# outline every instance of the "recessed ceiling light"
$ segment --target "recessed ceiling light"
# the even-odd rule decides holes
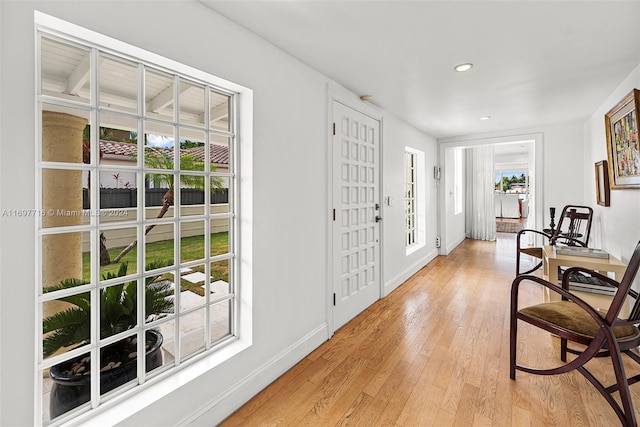
[[[455,71],[460,72],[464,72],[470,70],[473,66],[473,64],[471,63],[464,63],[459,65],[458,65],[455,67],[454,68]]]
[[[488,120],[492,118],[489,116],[483,116],[478,119],[480,120]]]

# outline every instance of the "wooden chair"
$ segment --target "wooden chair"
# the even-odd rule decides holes
[[[518,232],[516,239],[516,275],[525,274],[529,274],[536,270],[542,266],[542,247],[533,247],[523,245],[523,237],[529,238],[531,234],[536,234],[543,237],[543,244],[553,245],[578,246],[587,247],[590,235],[591,224],[593,215],[593,209],[587,206],[572,205],[568,205],[563,208],[556,230],[542,230],[524,229]],[[539,260],[535,266],[527,271],[521,272],[521,258],[523,254],[535,258]]]
[[[640,241],[635,249],[622,280],[618,282],[597,272],[580,267],[574,267],[566,270],[561,287],[532,275],[518,275],[512,284],[511,293],[510,356],[510,378],[515,380],[516,370],[539,375],[554,375],[576,370],[586,377],[604,397],[618,416],[623,426],[637,426],[636,418],[630,393],[629,386],[640,381],[640,374],[627,378],[622,360],[622,354],[626,354],[631,360],[640,364],[640,357],[634,349],[640,345],[640,303],[637,292],[630,288],[640,266]],[[560,359],[566,364],[550,369],[537,369],[517,364],[516,356],[517,342],[517,325],[518,319],[549,332],[560,338]],[[617,288],[610,307],[606,313],[597,311],[581,299],[569,291],[569,277],[574,274],[586,274],[604,281]],[[538,283],[562,296],[561,300],[518,309],[518,293],[520,285],[524,280]],[[609,387],[603,385],[584,365],[594,357],[610,357],[617,382]],[[618,318],[628,296],[634,302],[628,318],[623,320]],[[578,350],[567,345],[568,341],[587,346]],[[567,353],[577,354],[576,358],[567,363]],[[618,391],[622,405],[618,404],[612,395]]]

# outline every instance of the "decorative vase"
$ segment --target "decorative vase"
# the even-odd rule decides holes
[[[82,364],[90,363],[88,353],[51,367],[50,376],[53,381],[50,396],[50,415],[53,419],[89,401],[91,394],[91,376]],[[136,378],[137,374],[137,357],[132,357],[130,352],[123,361],[114,361],[126,346],[125,339],[105,347],[102,353],[103,360],[112,363],[111,368],[105,369],[107,364],[103,362],[100,375],[100,393],[104,394]],[[145,335],[147,344],[145,353],[146,363],[146,371],[148,372],[162,365],[162,354],[161,349],[163,338],[159,331],[149,330]]]

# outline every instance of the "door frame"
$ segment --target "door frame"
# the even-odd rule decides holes
[[[373,119],[378,122],[379,149],[378,147],[379,200],[383,201],[383,154],[383,115],[381,110],[370,103],[362,101],[359,97],[333,82],[327,84],[327,161],[327,192],[326,196],[327,212],[327,265],[326,274],[328,278],[326,289],[326,312],[328,339],[335,333],[333,318],[333,292],[334,287],[333,278],[334,257],[333,248],[333,175],[333,104],[337,102]],[[384,298],[384,219],[379,223],[379,266],[378,270],[379,278],[379,299]],[[384,218],[383,203],[381,202],[381,209],[380,213]]]
[[[533,147],[530,160],[535,174],[533,182],[530,183],[534,199],[534,224],[530,224],[530,228],[541,230],[543,226],[544,215],[543,210],[544,203],[543,180],[543,156],[544,134],[539,132],[518,133],[487,137],[476,137],[446,138],[438,141],[439,160],[444,170],[452,165],[446,164],[446,150],[453,148],[468,148],[476,146],[494,145],[524,141],[531,142]],[[451,241],[447,233],[446,195],[450,190],[443,173],[443,177],[439,185],[444,185],[439,194],[438,225],[438,232],[441,237],[441,247],[439,251],[439,255],[447,255],[455,246],[456,242]],[[536,240],[536,244],[540,246],[541,242]]]

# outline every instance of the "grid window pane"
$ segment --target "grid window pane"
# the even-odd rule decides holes
[[[146,68],[145,73],[144,108],[146,116],[155,119],[173,122],[175,101],[174,90],[174,77],[156,70]]]
[[[231,317],[231,305],[229,300],[210,306],[211,337],[211,343],[215,343],[220,340],[230,335],[231,331],[231,325],[230,321]]]
[[[221,94],[214,91],[210,91],[209,115],[210,119],[209,124],[211,129],[226,131],[231,131],[231,125],[231,98],[227,95]]]
[[[145,218],[149,219],[156,218],[170,218],[174,216],[174,205],[175,199],[174,195],[175,175],[167,172],[168,173],[149,173],[145,175],[144,193],[145,205],[146,208],[144,212]]]
[[[205,202],[205,177],[200,175],[194,175],[185,173],[180,175],[180,213],[182,216],[203,215],[205,214],[204,204]]]
[[[150,224],[145,229],[145,267],[146,271],[154,270],[160,268],[173,265],[174,261],[174,255],[175,251],[174,242],[175,238],[174,225],[170,223],[163,223],[161,224]]]
[[[155,123],[145,123],[144,146],[144,163],[147,168],[152,169],[175,169],[174,160],[175,162],[175,156],[173,148],[175,134],[173,126],[166,125]]]
[[[135,275],[138,271],[137,265],[138,261],[138,250],[137,245],[132,246],[127,252],[128,247],[137,240],[137,227],[124,227],[122,228],[110,228],[101,230],[99,237],[100,276],[101,280],[108,280],[117,277],[123,277],[129,275]],[[90,263],[84,262],[84,269],[90,268]]]
[[[183,315],[180,324],[180,338],[181,342],[180,349],[180,354],[182,360],[196,353],[200,352],[204,347],[205,342],[204,339],[205,309],[203,308]]]
[[[133,334],[106,346],[101,349],[99,357],[100,378],[100,394],[103,395],[119,387],[136,380],[137,378],[137,357],[138,347],[137,343],[138,339],[137,335]]]
[[[41,111],[42,135],[41,148],[43,161],[50,162],[71,163],[75,164],[90,163],[90,152],[91,142],[89,136],[89,113],[85,110],[72,107],[62,109],[59,105],[44,104]]]
[[[126,331],[137,325],[137,280],[126,281],[102,288],[99,292],[100,298],[100,338],[103,339]]]
[[[226,254],[232,251],[230,244],[229,233],[231,226],[232,219],[228,218],[218,218],[210,221],[211,239],[210,251],[212,257]]]
[[[205,132],[186,128],[180,128],[179,140],[180,140],[180,170],[204,171],[207,158],[207,152],[205,142]]]
[[[146,360],[146,371],[149,378],[160,373],[173,366],[176,361],[176,347],[177,343],[175,339],[175,328],[176,320],[168,320],[146,331],[152,330],[158,333],[162,340],[160,344],[161,351],[159,355],[154,356],[152,363],[150,362],[148,356]]]
[[[138,81],[137,64],[126,61],[106,55],[102,54],[99,57],[99,92],[100,106],[104,108],[123,111],[131,113],[137,113],[138,109],[138,103],[136,102]]]
[[[180,83],[179,102],[180,106],[179,115],[179,120],[181,124],[186,124],[200,127],[204,127],[205,113],[205,87],[182,79],[180,79]]]
[[[43,319],[43,357],[46,358],[66,352],[90,344],[90,314],[91,308],[90,293],[84,292],[44,302],[42,307]]]
[[[145,293],[145,307],[144,315],[145,323],[155,322],[168,317],[175,313],[175,274],[170,271],[165,273],[148,274],[144,279]]]
[[[43,169],[41,186],[42,190],[42,210],[37,211],[42,213],[41,217],[43,227],[47,228],[52,227],[75,226],[82,225],[85,218],[83,211],[83,204],[88,202],[82,187],[83,171],[76,169]]]
[[[51,367],[49,371],[48,376],[44,371],[42,374],[51,378],[43,389],[43,421],[49,421],[71,410],[83,405],[89,406],[91,391],[91,384],[94,377],[86,366],[91,361],[89,352]],[[74,387],[69,387],[64,384],[70,381],[74,383]]]
[[[211,289],[212,292],[217,292],[220,294],[215,296],[216,297],[224,295],[225,291],[226,293],[230,292],[230,270],[232,265],[231,260],[220,260],[222,261],[211,262],[211,283],[215,285]]]
[[[138,152],[138,118],[116,113],[105,111],[99,114],[100,126],[98,131],[99,145],[99,161],[101,165],[123,166],[132,168],[137,166]]]
[[[205,305],[206,301],[205,294],[205,288],[207,281],[206,277],[205,264],[199,264],[190,267],[181,269],[180,282],[180,310],[181,312]]]
[[[90,272],[91,256],[90,247],[91,241],[89,232],[69,232],[52,234],[42,236],[41,267],[43,293],[52,292],[63,286],[66,288],[79,286],[88,283],[90,279]],[[62,247],[66,250],[64,251],[57,250]]]
[[[204,221],[192,221],[188,222],[182,222],[180,226],[180,251],[181,263],[203,259],[205,255],[205,247],[206,241],[205,237],[206,233]]]
[[[90,103],[91,90],[91,66],[90,49],[68,43],[47,38],[41,38],[41,80],[42,94],[81,103]]]

